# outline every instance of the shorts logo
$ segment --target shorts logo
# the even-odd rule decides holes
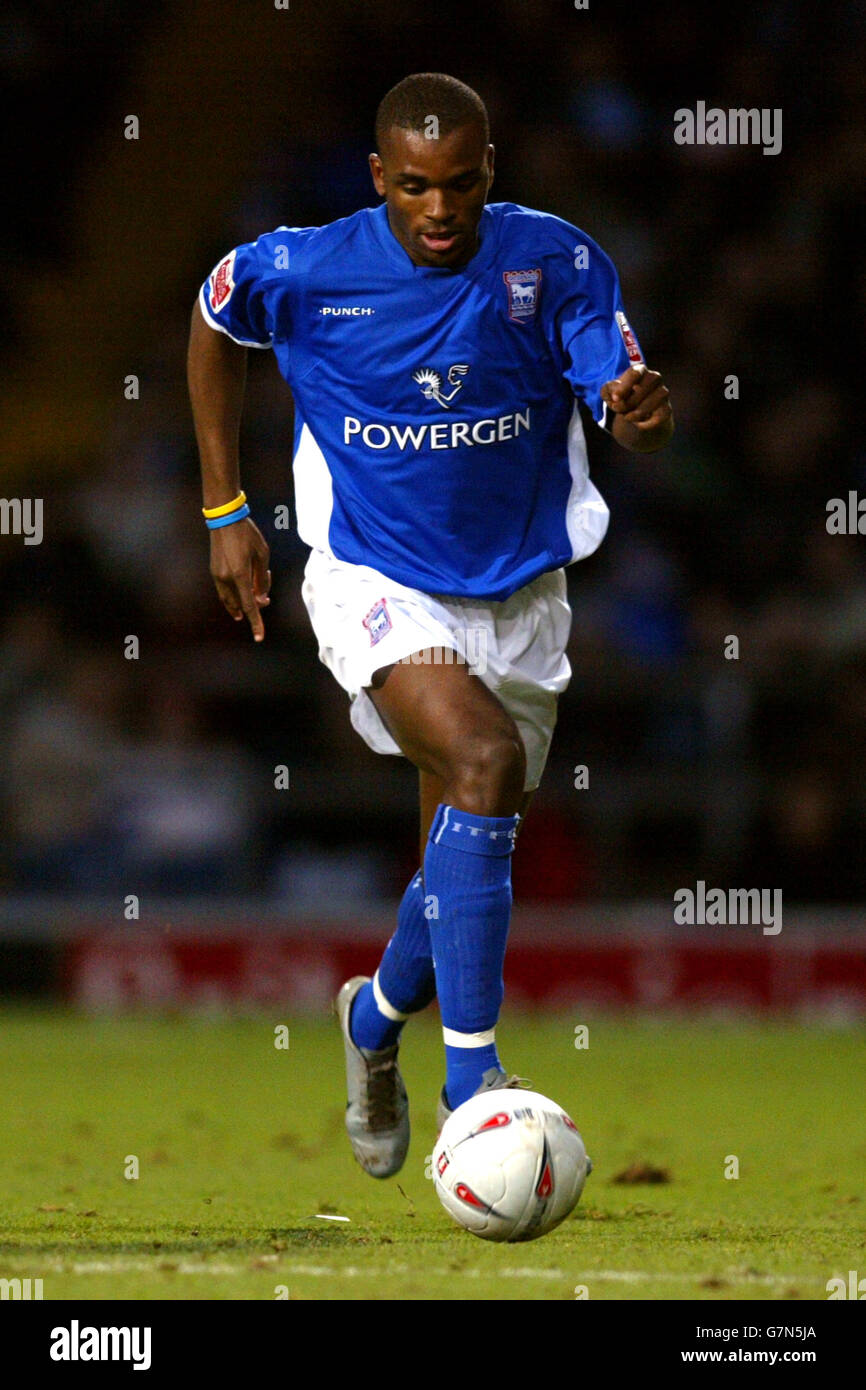
[[[470,371],[469,365],[457,363],[450,367],[447,376],[448,384],[454,388],[448,395],[444,395],[442,376],[436,369],[428,367],[419,368],[413,374],[413,380],[418,384],[425,399],[434,400],[444,409],[450,409],[449,402],[456,396],[463,386],[462,378]]]
[[[623,311],[616,311],[615,318],[623,339],[630,362],[638,365],[644,361],[635,337]]]
[[[523,271],[509,271],[503,273],[508,295],[508,308],[509,318],[513,321],[518,322],[534,318],[537,310],[542,274],[540,268]]]
[[[234,289],[233,270],[236,252],[234,250],[222,260],[210,276],[210,285],[209,302],[212,310],[217,313],[229,300]]]
[[[376,645],[392,628],[392,622],[385,598],[382,598],[373,606],[363,620],[363,625],[369,632],[371,646]]]

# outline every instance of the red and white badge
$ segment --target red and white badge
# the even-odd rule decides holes
[[[212,311],[217,312],[228,302],[234,289],[233,270],[236,254],[234,250],[220,262],[212,273],[209,280],[210,285],[209,302]]]
[[[620,330],[630,362],[635,365],[643,363],[643,358],[635,336],[623,311],[616,311],[615,318]]]

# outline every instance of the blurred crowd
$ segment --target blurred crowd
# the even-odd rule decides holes
[[[863,537],[827,533],[827,501],[866,489],[866,456],[850,403],[865,283],[852,195],[866,174],[865,21],[854,5],[764,4],[744,29],[722,19],[713,38],[681,8],[608,18],[569,14],[571,42],[562,38],[563,6],[509,3],[465,15],[459,46],[439,33],[427,61],[474,84],[489,104],[498,164],[493,196],[558,213],[591,234],[617,263],[630,322],[671,388],[678,430],[670,448],[653,457],[627,455],[587,422],[592,473],[613,514],[608,538],[597,555],[569,570],[574,681],[563,701],[550,764],[515,860],[515,893],[525,900],[668,895],[685,882],[781,887],[788,902],[848,902],[866,897],[863,836],[866,771],[866,567]],[[0,731],[2,759],[0,881],[9,892],[256,894],[295,906],[344,905],[399,893],[417,861],[414,773],[402,760],[375,757],[349,728],[347,699],[320,664],[299,591],[306,548],[275,520],[291,493],[292,402],[269,354],[252,354],[243,438],[244,486],[273,554],[274,590],[262,649],[221,610],[211,586],[184,376],[185,337],[197,282],[175,284],[172,314],[153,326],[141,400],[119,402],[99,452],[74,471],[33,478],[33,494],[47,497],[44,544],[0,538],[3,593]],[[236,197],[199,249],[201,279],[224,250],[280,223],[317,224],[377,202],[365,168],[376,101],[389,84],[422,65],[417,33],[375,26],[375,5],[358,17],[342,70],[323,62],[321,111],[311,112],[303,134],[270,131],[237,174]],[[80,84],[93,74],[90,104],[76,126],[79,169],[98,133],[106,70],[121,84],[130,5],[82,6],[97,16],[74,50],[62,44],[54,7],[29,6],[0,39],[0,57],[20,99],[44,95],[75,59]],[[783,109],[783,151],[674,144],[673,111],[696,104]],[[46,252],[32,240],[52,204],[73,216],[76,191],[60,150],[40,149],[41,211],[1,230],[7,263]],[[3,287],[9,366],[21,327],[12,282]]]

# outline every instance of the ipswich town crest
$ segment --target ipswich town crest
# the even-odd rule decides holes
[[[521,321],[534,318],[538,307],[542,274],[540,268],[523,271],[508,271],[503,274],[508,296],[508,313],[512,321]]]
[[[369,632],[371,646],[376,644],[392,629],[392,623],[386,600],[384,596],[372,607],[363,620],[363,625]]]

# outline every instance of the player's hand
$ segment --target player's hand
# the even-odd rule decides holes
[[[669,400],[669,391],[662,381],[660,373],[640,365],[636,367],[629,367],[621,377],[608,382],[601,389],[601,398],[615,414],[622,416],[642,432],[653,431],[673,417]]]
[[[268,596],[272,576],[268,567],[269,547],[251,518],[246,519],[211,531],[211,549],[210,570],[220,599],[231,617],[240,622],[246,615],[256,642],[264,640],[265,631],[261,610],[271,602]]]

